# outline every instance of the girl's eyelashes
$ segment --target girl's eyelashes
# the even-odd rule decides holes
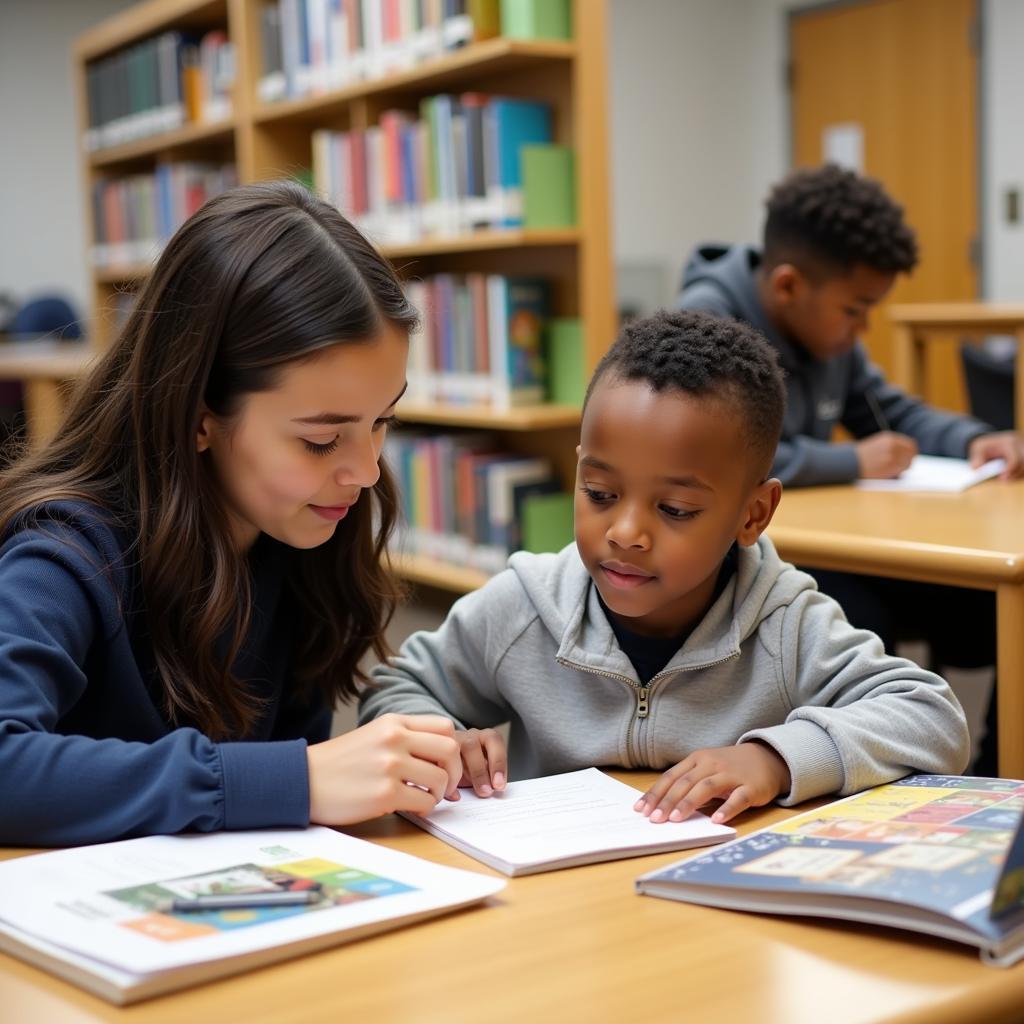
[[[373,428],[375,430],[392,428],[398,425],[399,421],[397,416],[393,414],[389,416],[380,418],[375,421]]]
[[[307,450],[312,454],[320,456],[325,456],[330,454],[336,450],[338,445],[338,435],[330,441],[322,444],[316,443],[304,438],[302,440]]]

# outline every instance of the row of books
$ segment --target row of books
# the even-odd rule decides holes
[[[222,30],[211,30],[202,35],[174,30],[149,38],[90,63],[86,70],[88,128],[84,140],[87,151],[94,151],[173,130],[189,123],[212,123],[230,118],[232,111],[231,97],[235,76],[234,47]]]
[[[501,409],[544,401],[546,381],[543,332],[550,315],[550,285],[546,280],[499,275],[443,273],[408,283],[407,294],[420,313],[420,327],[410,340],[408,393],[410,400],[489,404]]]
[[[519,549],[538,551],[557,550],[572,540],[572,495],[565,494],[549,460],[499,451],[488,436],[479,434],[423,434],[403,431],[391,434],[385,443],[385,458],[398,480],[404,523],[398,543],[399,550],[495,573],[503,569],[509,555]]]
[[[262,73],[258,88],[260,98],[267,102],[323,93],[357,81],[403,71],[467,43],[499,34],[499,0],[275,0],[261,10]]]
[[[92,264],[98,268],[133,266],[152,262],[179,226],[213,196],[237,184],[237,172],[234,164],[181,163],[158,163],[154,172],[98,180],[93,184],[91,197],[94,228],[94,243],[91,253]]]
[[[526,191],[549,192],[559,186],[546,163],[546,173],[531,175],[530,151],[551,145],[553,112],[547,103],[478,93],[439,95],[421,100],[419,118],[404,110],[383,111],[378,124],[367,129],[342,132],[315,130],[312,141],[312,168],[315,188],[347,214],[370,236],[393,245],[435,235],[455,235],[481,228],[531,227],[524,209]],[[568,224],[575,218],[571,198],[572,160],[564,162],[571,195],[563,219]],[[549,216],[544,226],[554,226]],[[558,191],[566,192],[564,180]]]

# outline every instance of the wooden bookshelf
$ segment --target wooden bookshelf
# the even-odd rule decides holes
[[[236,78],[230,120],[191,125],[89,153],[82,148],[81,166],[86,197],[98,178],[152,168],[160,158],[234,160],[241,183],[296,173],[312,165],[311,133],[317,128],[366,128],[391,106],[414,110],[421,98],[445,91],[480,91],[548,101],[553,108],[556,142],[574,147],[576,163],[577,227],[549,230],[490,230],[381,247],[403,276],[442,272],[539,273],[553,280],[554,315],[578,317],[583,325],[586,376],[610,344],[616,327],[609,217],[606,0],[571,0],[574,38],[570,41],[492,39],[476,42],[386,77],[359,81],[319,95],[270,103],[260,100],[257,87],[261,76],[260,13],[264,0],[145,0],[83,34],[76,42],[74,60],[81,132],[87,127],[86,69],[90,62],[169,29],[223,29],[235,46]],[[402,421],[454,429],[487,429],[507,438],[509,449],[549,456],[570,489],[579,409],[546,404],[500,412],[481,406],[422,405],[410,402],[398,409]],[[91,339],[99,350],[109,345],[114,328],[111,318],[118,294],[144,280],[150,267],[130,264],[93,269]],[[457,592],[473,589],[483,581],[482,573],[418,558],[401,560],[401,572],[412,580]],[[94,240],[91,205],[87,203],[87,240]]]
[[[425,585],[457,594],[467,593],[482,586],[489,577],[475,568],[460,566],[419,555],[395,554],[392,558],[392,567],[398,575],[412,583]]]

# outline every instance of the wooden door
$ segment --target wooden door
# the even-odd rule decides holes
[[[902,205],[918,236],[922,261],[911,276],[899,280],[888,301],[907,302],[974,300],[979,294],[978,130],[977,0],[862,0],[815,8],[793,15],[790,22],[793,146],[794,166],[816,166],[827,156],[826,138],[832,138],[832,152],[862,153],[862,172],[881,180],[888,192]],[[929,402],[960,411],[966,407],[955,337],[938,342],[929,363],[925,391]],[[873,357],[887,373],[892,369],[887,315],[884,306],[875,312],[865,340]]]

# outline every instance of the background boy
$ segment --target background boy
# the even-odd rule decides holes
[[[754,330],[736,321],[689,313],[663,313],[629,325],[596,370],[585,400],[578,464],[574,543],[556,555],[515,554],[506,571],[457,603],[438,631],[415,633],[391,662],[375,669],[359,710],[363,722],[390,711],[447,714],[457,725],[466,783],[485,796],[504,786],[509,766],[518,778],[601,765],[669,769],[636,807],[656,820],[679,820],[712,798],[724,799],[717,821],[779,797],[787,804],[832,792],[850,793],[915,771],[959,772],[967,761],[968,739],[963,714],[945,681],[907,661],[886,655],[876,637],[849,626],[836,602],[817,591],[812,578],[781,561],[764,533],[778,502],[782,486],[768,475],[783,415],[783,383],[773,352]],[[510,721],[509,755],[495,725]]]
[[[1007,459],[1005,478],[1024,476],[1024,439],[1015,432],[1001,432],[974,418],[935,410],[888,384],[857,338],[867,327],[869,311],[886,297],[899,273],[910,273],[918,261],[916,239],[901,210],[877,182],[831,164],[815,169],[797,171],[775,186],[767,200],[763,247],[702,245],[689,257],[677,306],[741,319],[758,328],[774,346],[786,375],[786,413],[772,471],[787,486],[847,483],[859,478],[893,478],[906,468],[916,453],[969,458],[975,466],[997,456]],[[900,635],[927,639],[935,665],[971,669],[995,663],[995,606],[991,593],[812,569],[820,587],[839,601],[853,624],[876,632],[891,651]],[[975,772],[996,774],[995,697]],[[833,428],[839,423],[853,435],[853,442],[832,442]]]

